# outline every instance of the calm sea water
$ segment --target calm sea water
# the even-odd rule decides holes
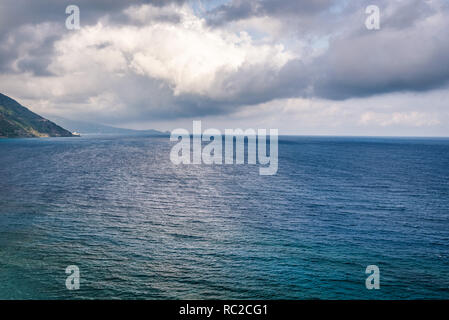
[[[449,139],[429,139],[283,137],[279,146],[279,170],[276,176],[258,176],[258,166],[250,165],[209,166],[205,165],[175,166],[169,160],[170,143],[167,138],[135,137],[84,137],[48,139],[13,139],[0,141],[0,299],[102,298],[191,299],[251,298],[264,299],[380,299],[449,298]],[[81,290],[70,291],[65,288],[65,267],[77,264],[81,273]],[[365,285],[365,268],[372,263],[380,267],[381,290],[366,290]]]

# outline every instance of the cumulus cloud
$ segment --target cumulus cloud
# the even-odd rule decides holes
[[[106,100],[111,110],[118,111],[120,105],[130,107],[119,116],[133,116],[132,108],[147,108],[146,112],[158,117],[177,116],[199,113],[216,113],[215,107],[223,113],[226,106],[235,106],[239,97],[246,95],[255,81],[241,81],[236,85],[237,78],[243,74],[251,74],[251,80],[268,81],[267,75],[278,72],[294,55],[284,49],[283,45],[271,45],[253,44],[247,33],[234,34],[223,30],[211,29],[186,6],[171,6],[170,10],[149,5],[128,8],[125,13],[132,19],[141,20],[146,16],[157,17],[175,14],[180,19],[175,23],[171,20],[153,20],[143,25],[110,25],[100,22],[95,25],[83,27],[79,32],[68,33],[53,43],[52,58],[46,69],[53,77],[38,80],[44,90],[35,90],[27,88],[28,95],[33,94],[38,98],[51,97],[54,102],[58,102],[69,97],[82,96],[84,104],[101,111]],[[46,24],[34,26],[30,31],[36,39],[42,34],[48,35],[48,30],[53,26]],[[24,58],[19,55],[13,65],[20,65]],[[136,91],[132,81],[140,82],[137,86],[143,89]],[[253,97],[258,97],[258,92],[254,92]],[[135,95],[128,94],[130,89]]]
[[[447,37],[449,6],[444,0],[376,1],[381,10],[381,30],[370,31],[365,28],[365,7],[373,1],[366,0],[355,2],[332,0],[275,0],[221,1],[206,5],[201,1],[79,1],[82,30],[72,31],[65,29],[65,8],[70,2],[53,0],[38,2],[4,0],[0,6],[0,83],[3,92],[28,103],[33,109],[44,113],[88,119],[95,118],[102,122],[111,123],[213,116],[217,117],[242,115],[249,110],[263,111],[268,106],[282,110],[278,114],[288,117],[287,108],[308,114],[309,119],[334,119],[334,123],[349,121],[356,126],[382,126],[438,127],[444,124],[444,105],[429,113],[424,105],[386,111],[380,106],[347,118],[348,106],[356,99],[368,104],[380,97],[395,99],[397,93],[404,94],[413,93],[424,95],[446,89],[449,81],[449,42]],[[329,105],[316,114],[302,106],[307,102],[319,100]],[[305,101],[295,105],[290,101]]]

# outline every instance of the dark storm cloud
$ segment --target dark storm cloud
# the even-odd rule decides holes
[[[381,10],[381,30],[369,31],[362,27],[340,36],[335,36],[331,41],[327,52],[316,60],[313,67],[316,75],[314,86],[316,95],[331,99],[344,99],[354,97],[360,97],[399,91],[414,91],[421,92],[445,86],[449,80],[449,38],[447,37],[449,8],[443,1],[443,7],[432,7],[429,1],[398,1],[395,6],[382,3]]]
[[[361,35],[336,41],[331,46],[327,54],[317,60],[317,73],[319,78],[315,84],[317,94],[323,97],[333,99],[342,99],[360,96],[369,96],[377,94],[399,91],[424,91],[444,86],[449,80],[449,43],[444,35],[418,34],[418,30],[411,41],[407,41],[408,36],[401,40],[400,34],[371,37]]]
[[[106,15],[114,15],[119,13],[124,9],[132,5],[147,4],[151,4],[157,6],[161,6],[173,3],[184,3],[184,0],[94,0],[41,0],[37,1],[23,0],[2,0],[0,7],[0,29],[2,34],[25,24],[37,24],[45,22],[60,22],[64,28],[66,16],[65,10],[68,5],[76,5],[80,8],[82,19],[82,24],[94,24],[102,17]]]
[[[281,19],[291,30],[304,28],[306,33],[299,36],[320,36],[331,30],[328,50],[322,55],[303,66],[297,61],[292,61],[277,75],[284,78],[272,82],[274,86],[261,90],[263,97],[269,92],[279,97],[310,95],[313,87],[313,95],[336,100],[400,91],[426,91],[446,85],[449,80],[449,37],[447,37],[449,10],[449,4],[444,1],[413,0],[407,1],[360,1],[354,2],[323,0],[319,1],[290,1],[260,0],[246,1],[234,0],[211,11],[209,21],[213,25],[223,25],[230,22],[254,17],[267,16]],[[366,18],[365,9],[370,4],[379,5],[381,12],[381,30],[371,31],[366,29],[364,23]],[[426,19],[435,19],[434,23],[425,23]],[[443,15],[447,18],[437,20],[439,15]]]
[[[309,15],[315,15],[329,10],[338,1],[332,0],[285,0],[281,1],[277,0],[232,0],[230,3],[222,5],[214,9],[209,12],[209,19],[212,24],[221,24],[232,21],[239,20],[256,16],[276,16],[278,17],[293,16],[299,17]]]
[[[432,8],[429,4],[429,0],[407,0],[409,1],[398,2],[397,5],[390,9],[384,4],[382,7],[385,9],[382,15],[382,25],[387,28],[391,28],[402,29],[412,27],[416,23],[423,19],[432,15],[438,12],[437,8]]]
[[[207,115],[222,115],[231,113],[239,110],[242,106],[249,105],[254,105],[273,100],[273,98],[283,98],[301,96],[312,96],[312,91],[308,84],[312,75],[306,73],[311,71],[299,60],[292,60],[285,65],[282,69],[275,73],[268,69],[261,67],[242,67],[236,72],[221,75],[222,79],[221,85],[226,88],[226,95],[222,97],[210,97],[184,93],[176,96],[171,96],[169,87],[159,85],[159,93],[165,93],[158,96],[164,97],[164,108],[155,109],[141,108],[141,112],[149,117],[164,119],[170,119],[186,117],[201,117]],[[152,101],[156,107],[161,101],[154,101],[157,92],[149,92],[147,87],[143,85],[143,80],[139,85],[132,90],[139,90],[139,95],[145,98],[147,102]],[[139,106],[145,106],[145,104],[139,104]]]
[[[68,15],[65,12],[67,5],[77,5],[80,9],[81,26],[96,24],[101,17],[110,16],[112,23],[129,23],[129,17],[123,14],[123,10],[133,5],[146,4],[151,4],[155,6],[162,6],[175,3],[182,4],[186,0],[94,0],[42,0],[38,1],[22,0],[2,0],[0,4],[0,43],[6,44],[0,47],[0,72],[10,72],[15,73],[30,72],[36,75],[51,75],[47,69],[53,57],[53,43],[68,33],[65,24]],[[44,38],[36,42],[36,34],[26,26],[32,26],[51,23],[52,26],[48,33],[40,35]],[[18,59],[22,48],[33,42],[30,54],[34,55],[25,57],[13,65],[14,61]],[[174,15],[169,15],[155,18],[174,23],[180,19]]]

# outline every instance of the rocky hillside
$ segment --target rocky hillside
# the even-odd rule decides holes
[[[69,137],[73,136],[72,133],[66,130],[52,122],[38,115],[7,96],[0,93],[0,138],[27,137]]]

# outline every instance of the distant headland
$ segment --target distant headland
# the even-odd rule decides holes
[[[51,115],[46,116],[54,121],[49,120],[31,111],[13,99],[5,95],[0,93],[0,138],[21,138],[44,137],[78,137],[85,134],[92,135],[92,134],[113,135],[134,135],[157,136],[169,136],[169,132],[161,132],[153,129],[143,130],[137,130],[113,127],[101,124],[67,119]],[[59,125],[61,125],[68,129],[65,129]]]
[[[42,117],[23,106],[13,99],[0,93],[0,138],[17,138],[40,137],[72,137],[76,136],[69,131],[61,127],[49,120]]]

